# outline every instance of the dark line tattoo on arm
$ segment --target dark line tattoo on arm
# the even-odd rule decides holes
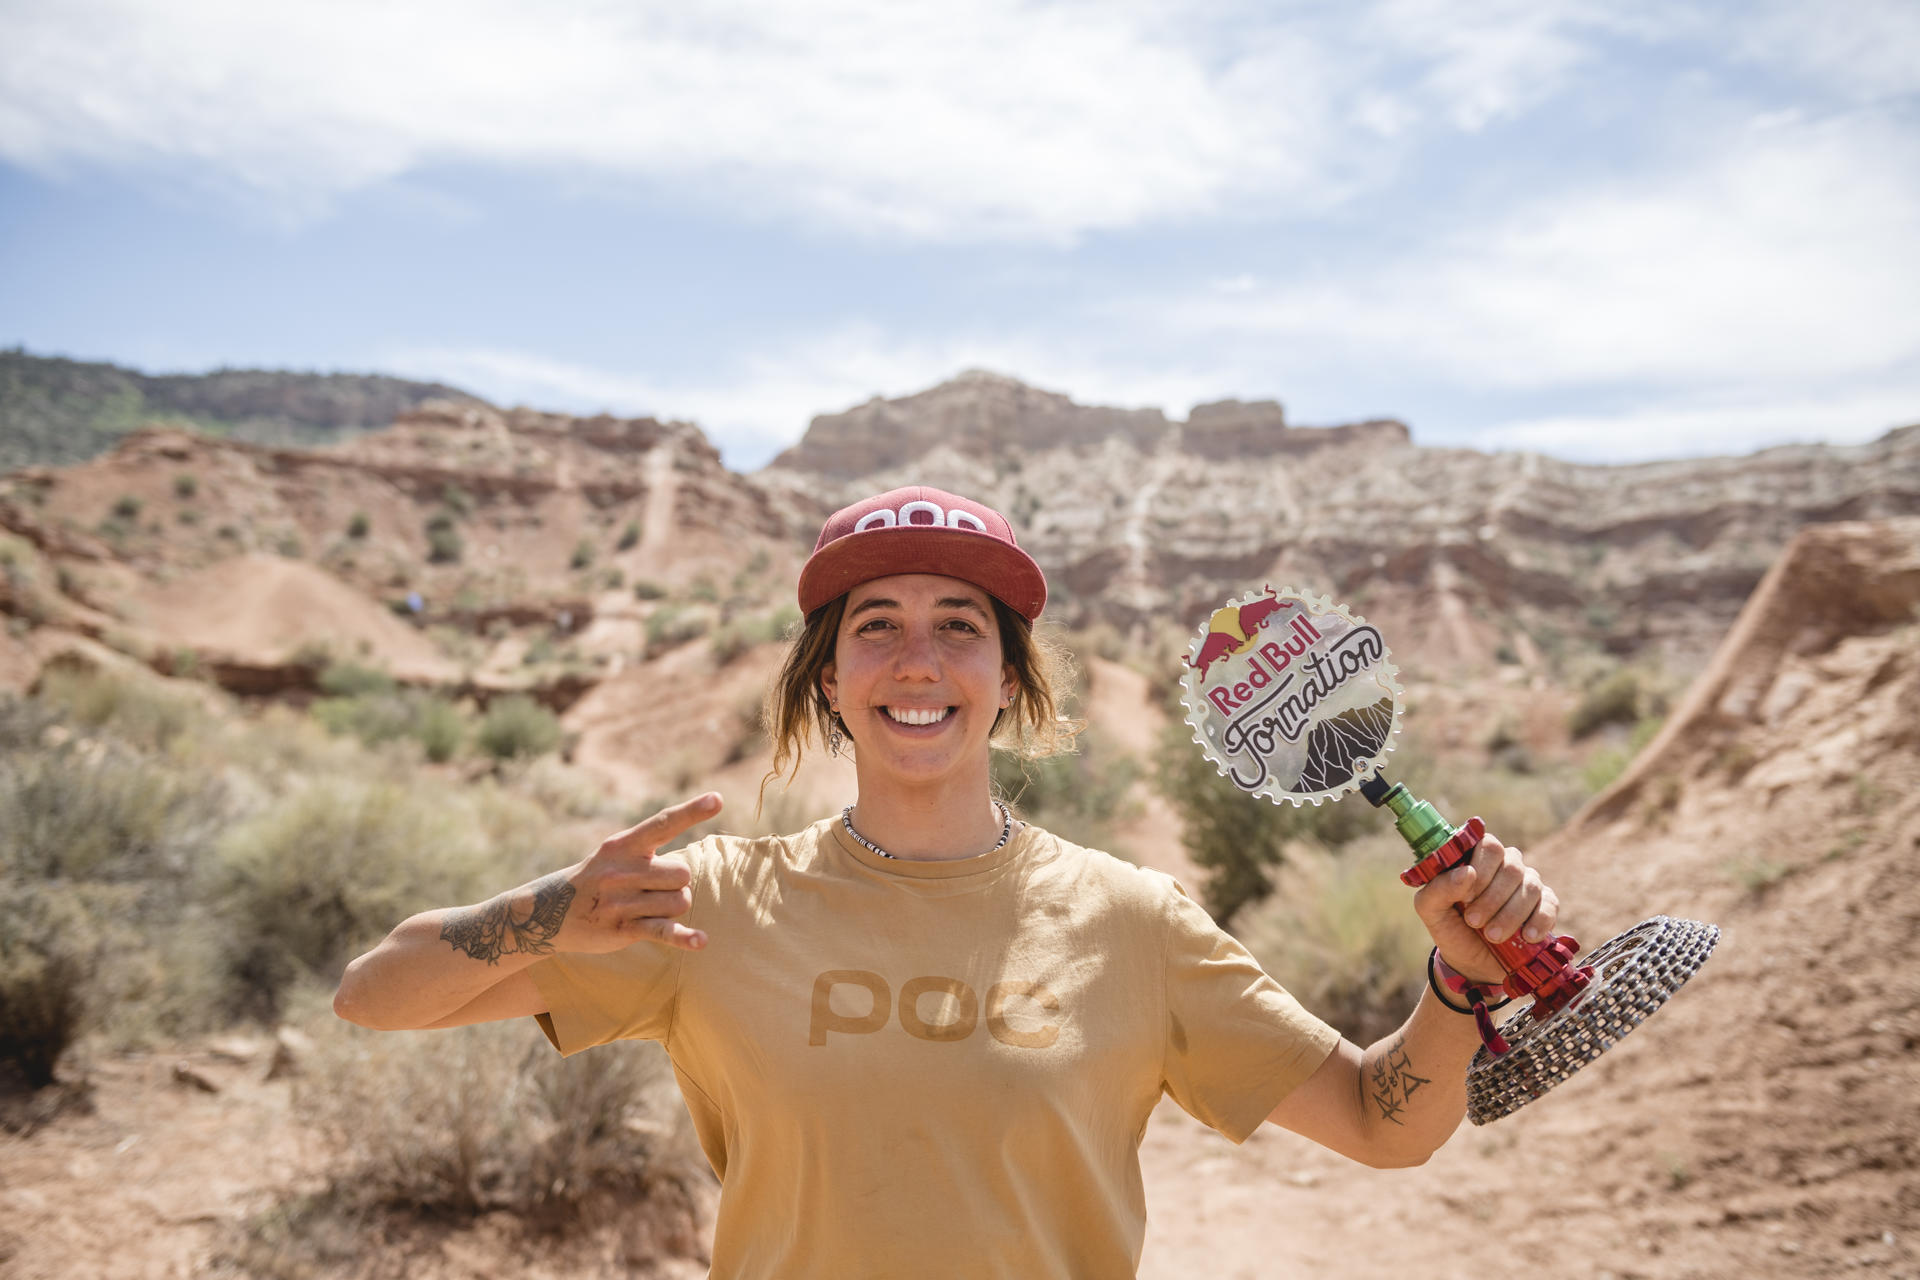
[[[1399,1035],[1372,1064],[1370,1090],[1371,1102],[1379,1109],[1381,1119],[1404,1126],[1401,1115],[1418,1089],[1432,1081],[1415,1074],[1404,1046],[1405,1035]]]
[[[494,966],[502,955],[518,954],[550,954],[554,951],[553,940],[560,930],[576,892],[563,873],[555,873],[534,882],[532,907],[526,917],[515,916],[510,898],[505,895],[474,907],[447,913],[439,936],[455,949]]]

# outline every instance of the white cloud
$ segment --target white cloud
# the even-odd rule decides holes
[[[1483,225],[1464,226],[1344,277],[1297,282],[1238,296],[1199,292],[1167,309],[1166,323],[1195,341],[1209,333],[1265,342],[1284,340],[1343,359],[1366,356],[1466,386],[1514,389],[1642,384],[1693,386],[1745,382],[1757,385],[1867,375],[1920,355],[1920,259],[1913,250],[1920,221],[1920,147],[1906,134],[1871,116],[1851,116],[1812,125],[1787,120],[1760,124],[1714,150],[1711,162],[1662,175],[1546,196]]]
[[[1685,401],[1646,403],[1612,414],[1572,414],[1521,419],[1461,434],[1449,442],[1484,450],[1530,450],[1581,461],[1616,463],[1671,458],[1744,453],[1779,443],[1857,444],[1876,438],[1894,427],[1920,422],[1920,376],[1916,376],[1907,385],[1804,396],[1785,401],[1756,398],[1741,402],[1699,404]]]
[[[46,0],[11,6],[0,54],[0,156],[40,170],[78,162],[120,168],[196,166],[306,216],[336,196],[436,162],[481,162],[697,186],[708,196],[916,237],[1060,236],[1212,210],[1230,193],[1288,190],[1306,200],[1326,167],[1312,94],[1273,96],[1273,78],[1309,86],[1313,70],[1273,43],[1217,69],[1118,8],[991,1],[928,8],[878,0],[637,6],[590,0],[565,5],[449,0],[312,0],[262,5],[233,0]]]
[[[925,6],[878,0],[735,0],[690,6],[593,0],[291,0],[265,5],[238,0],[27,0],[10,4],[0,56],[0,157],[44,172],[75,164],[196,176],[256,196],[294,222],[323,214],[340,195],[438,163],[477,163],[690,189],[712,204],[911,238],[1062,240],[1091,231],[1258,210],[1311,215],[1384,180],[1420,131],[1480,129],[1551,98],[1583,62],[1597,22],[1567,0],[1503,0],[1468,10],[1437,0],[1383,0],[1325,6],[991,1]]]

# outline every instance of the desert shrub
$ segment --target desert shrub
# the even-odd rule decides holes
[[[1076,737],[1076,752],[1025,760],[1012,753],[996,751],[992,754],[991,775],[994,788],[1023,817],[1073,842],[1096,847],[1106,844],[1113,820],[1126,816],[1131,807],[1129,791],[1143,770],[1135,758],[1117,749],[1096,729],[1086,729]]]
[[[1223,926],[1229,926],[1240,908],[1266,897],[1272,890],[1272,871],[1283,863],[1289,841],[1305,839],[1336,847],[1376,828],[1380,819],[1364,802],[1295,806],[1249,796],[1232,783],[1191,740],[1191,728],[1177,719],[1163,731],[1154,783],[1182,818],[1183,842],[1192,860],[1208,874],[1201,894],[1209,910]]]
[[[1569,716],[1569,731],[1575,739],[1583,738],[1610,723],[1633,724],[1640,718],[1642,710],[1642,688],[1639,676],[1631,668],[1621,668],[1599,679],[1588,688]]]
[[[44,703],[87,729],[106,731],[137,746],[165,751],[203,725],[206,715],[191,693],[147,677],[55,668],[46,674],[37,693]]]
[[[646,624],[646,650],[648,657],[696,639],[707,632],[710,622],[709,614],[701,610],[678,608],[670,605],[656,608],[648,617]]]
[[[730,664],[750,649],[758,645],[782,639],[790,628],[800,620],[797,606],[786,605],[769,614],[734,620],[724,624],[713,633],[712,648],[715,659],[722,666]]]
[[[333,662],[323,669],[318,678],[318,685],[322,693],[332,697],[350,697],[371,693],[387,693],[395,690],[395,681],[391,675],[379,669],[350,662]]]
[[[481,751],[497,760],[539,756],[551,751],[560,744],[561,731],[558,719],[553,713],[524,695],[515,694],[493,700],[481,718],[476,734],[476,743]]]
[[[430,907],[481,900],[514,882],[514,872],[475,820],[470,800],[443,788],[325,776],[230,829],[216,844],[215,892],[227,929],[227,961],[238,1012],[272,1017],[290,985],[303,978],[334,982],[348,959],[370,946],[409,914]]]
[[[369,692],[347,697],[317,699],[309,708],[316,721],[336,735],[351,736],[368,746],[376,746],[410,736],[415,723],[415,710],[411,700],[397,689],[384,692]]]
[[[664,585],[652,580],[643,579],[635,582],[632,589],[636,599],[643,601],[652,601],[665,598],[668,594],[668,590]]]
[[[665,1056],[654,1044],[621,1043],[563,1060],[529,1023],[483,1025],[438,1032],[369,1034],[345,1027],[326,1038],[296,1089],[296,1101],[336,1152],[338,1181],[364,1200],[465,1216],[504,1210],[554,1222],[594,1196],[617,1193],[628,1206],[651,1192],[684,1207],[684,1188],[697,1173],[697,1159],[686,1137]]]
[[[176,496],[183,500],[189,500],[197,495],[197,479],[192,473],[182,473],[175,476],[173,483],[173,489]]]
[[[453,513],[441,509],[427,519],[424,528],[428,543],[430,561],[434,563],[454,563],[459,561],[463,554],[463,543]]]
[[[592,564],[595,553],[595,548],[590,540],[582,539],[576,546],[570,558],[569,564],[572,569],[584,569]]]
[[[449,483],[443,487],[441,498],[442,503],[456,518],[465,518],[471,515],[474,507],[474,501],[470,494],[456,485]]]
[[[138,518],[143,506],[142,501],[133,495],[123,495],[113,502],[111,510],[112,516],[117,520],[130,522]]]
[[[0,875],[21,880],[131,881],[185,872],[189,851],[203,840],[219,813],[219,784],[194,779],[157,766],[115,745],[72,738],[53,748],[9,754],[0,764]]]
[[[79,1037],[83,1024],[88,963],[74,935],[86,925],[74,910],[58,911],[65,903],[41,886],[11,886],[9,909],[0,924],[0,1091],[10,1074],[31,1090],[53,1084],[58,1063]]]
[[[411,734],[420,744],[427,759],[435,763],[444,763],[458,754],[466,733],[466,719],[456,705],[447,699],[439,696],[423,696],[417,700]]]
[[[1404,847],[1392,834],[1354,842],[1335,855],[1305,843],[1291,848],[1276,878],[1276,892],[1241,915],[1235,932],[1272,975],[1308,1008],[1363,1046],[1391,1032],[1406,1019],[1425,984],[1424,964],[1431,941],[1413,908],[1412,895],[1396,878],[1405,863]]]
[[[359,540],[364,539],[369,535],[371,526],[370,519],[365,512],[355,512],[349,519],[346,531],[347,535],[350,539]]]
[[[623,529],[616,543],[616,549],[620,551],[626,551],[637,545],[640,540],[641,532],[639,523],[630,521]]]

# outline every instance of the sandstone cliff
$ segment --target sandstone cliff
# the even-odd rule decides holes
[[[1275,402],[1198,405],[1184,424],[1168,424],[1154,411],[1100,409],[979,373],[920,394],[817,419],[805,438],[755,478],[772,487],[834,503],[890,485],[922,482],[981,496],[1007,510],[1052,583],[1058,616],[1072,622],[1108,621],[1139,634],[1169,620],[1190,628],[1223,599],[1271,581],[1327,592],[1388,621],[1430,660],[1472,664],[1563,645],[1599,645],[1619,655],[1654,650],[1702,659],[1788,539],[1806,524],[1920,512],[1920,427],[1902,428],[1867,446],[1787,446],[1748,456],[1617,466],[1582,465],[1535,455],[1416,447],[1403,423],[1384,421],[1326,428],[1291,427]]]

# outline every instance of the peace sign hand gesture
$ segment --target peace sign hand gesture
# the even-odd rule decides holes
[[[589,857],[562,873],[570,900],[552,945],[559,952],[600,953],[619,951],[642,939],[695,951],[707,945],[707,934],[675,921],[691,908],[690,872],[685,862],[671,855],[657,855],[659,847],[698,823],[713,817],[721,808],[721,796],[711,791],[655,813],[632,827],[605,839]]]

